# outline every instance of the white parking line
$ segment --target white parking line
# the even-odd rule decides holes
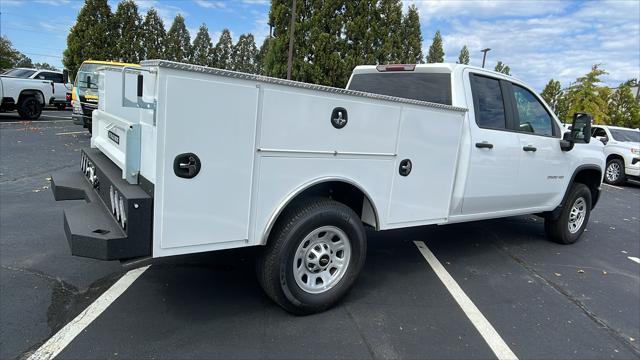
[[[489,322],[471,300],[464,292],[453,278],[434,255],[422,241],[414,241],[415,245],[455,300],[478,331],[487,343],[498,359],[517,359],[517,357]]]
[[[629,256],[628,259],[635,262],[640,264],[640,258],[636,257],[633,257]]]
[[[66,132],[56,133],[56,135],[66,135],[83,134],[88,132],[84,131],[78,131]]]
[[[66,325],[53,336],[28,358],[28,360],[34,360],[53,359],[76,337],[112,303],[141,275],[149,268],[149,265],[128,272],[74,319]]]
[[[50,123],[63,122],[67,122],[72,121],[71,119],[67,120],[66,121],[66,117],[65,120],[43,120],[31,121],[27,120],[17,121],[7,121],[9,122],[0,121],[0,124],[22,124],[26,122],[29,122],[37,124],[38,123]]]
[[[52,115],[48,115],[42,114],[41,117],[57,118],[67,120],[72,120],[72,118],[70,117],[56,116]]]
[[[604,183],[601,184],[603,185],[617,189],[622,190],[624,190],[624,188],[608,184]]]

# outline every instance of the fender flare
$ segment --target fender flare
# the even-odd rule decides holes
[[[567,200],[571,186],[572,186],[578,173],[585,170],[594,170],[600,172],[601,176],[599,180],[599,183],[597,195],[592,199],[592,203],[591,208],[595,207],[596,203],[598,202],[600,191],[600,186],[602,183],[603,170],[598,165],[590,164],[584,164],[577,167],[574,171],[569,182],[568,183],[563,197],[560,204],[553,210],[551,212],[551,218],[557,219],[560,215],[562,209]]]
[[[303,184],[298,187],[285,196],[279,203],[279,204],[272,213],[260,237],[259,245],[265,245],[273,227],[285,208],[295,199],[301,194],[312,187],[320,184],[333,181],[346,183],[353,186],[363,193],[365,198],[370,203],[376,223],[375,229],[378,230],[380,226],[379,212],[369,193],[363,189],[363,187],[353,180],[345,177],[330,176],[328,177],[322,177],[314,179]]]

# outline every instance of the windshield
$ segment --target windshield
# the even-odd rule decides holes
[[[450,74],[446,73],[418,73],[414,72],[394,73],[385,72],[387,73],[374,73],[358,74],[354,75],[349,86],[349,90],[354,90],[378,94],[436,103],[450,105],[452,103]]]
[[[36,72],[35,70],[25,69],[12,69],[7,71],[2,75],[5,75],[20,78],[28,78]]]
[[[640,131],[636,130],[631,130],[613,129],[609,129],[614,140],[624,142],[640,142]]]
[[[91,96],[98,97],[98,84],[99,76],[97,70],[101,65],[99,64],[83,63],[78,71],[75,81],[75,85],[78,91],[79,96]]]

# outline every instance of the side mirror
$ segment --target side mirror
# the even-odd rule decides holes
[[[584,113],[574,113],[573,119],[570,131],[565,133],[560,143],[561,149],[564,151],[570,151],[575,143],[589,143],[591,138],[591,125],[592,119],[591,115]]]
[[[63,83],[65,84],[69,82],[69,73],[67,69],[63,69]]]

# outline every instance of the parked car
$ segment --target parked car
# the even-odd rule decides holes
[[[139,64],[133,64],[109,61],[86,60],[81,65],[74,79],[74,85],[71,91],[72,115],[73,123],[77,125],[81,125],[90,132],[92,131],[92,113],[97,107],[99,97],[98,90],[99,79],[100,75],[98,71],[101,67],[109,66],[114,68],[135,67],[139,67]]]
[[[621,127],[597,125],[592,126],[592,136],[605,144],[604,150],[606,158],[606,168],[604,180],[608,183],[614,185],[624,184],[627,179],[640,179],[640,129],[632,129]]]
[[[0,110],[5,111],[10,111],[17,110],[21,118],[27,120],[35,120],[39,118],[45,105],[52,102],[54,98],[54,85],[52,81],[20,78],[2,75],[0,78]]]
[[[68,81],[68,78],[63,71],[48,70],[31,68],[16,68],[6,71],[4,75],[20,78],[45,80],[53,82],[54,86],[54,91],[53,98],[48,104],[55,106],[57,109],[62,110],[71,105],[66,95],[71,92],[72,86]]]
[[[578,241],[599,198],[605,162],[602,143],[591,140],[591,116],[575,114],[572,131],[563,133],[560,122],[536,92],[520,80],[494,71],[458,64],[359,66],[354,70],[346,90],[168,61],[144,61],[141,68],[124,71],[107,67],[101,71],[99,108],[93,112],[91,148],[82,150],[80,170],[52,176],[52,189],[56,200],[85,199],[84,203],[64,210],[64,228],[74,255],[105,260],[151,258],[260,245],[257,267],[258,280],[269,297],[288,311],[302,315],[324,310],[336,303],[353,284],[364,265],[367,243],[364,226],[380,230],[435,224],[441,225],[534,213],[544,217],[546,235],[563,245]]]

